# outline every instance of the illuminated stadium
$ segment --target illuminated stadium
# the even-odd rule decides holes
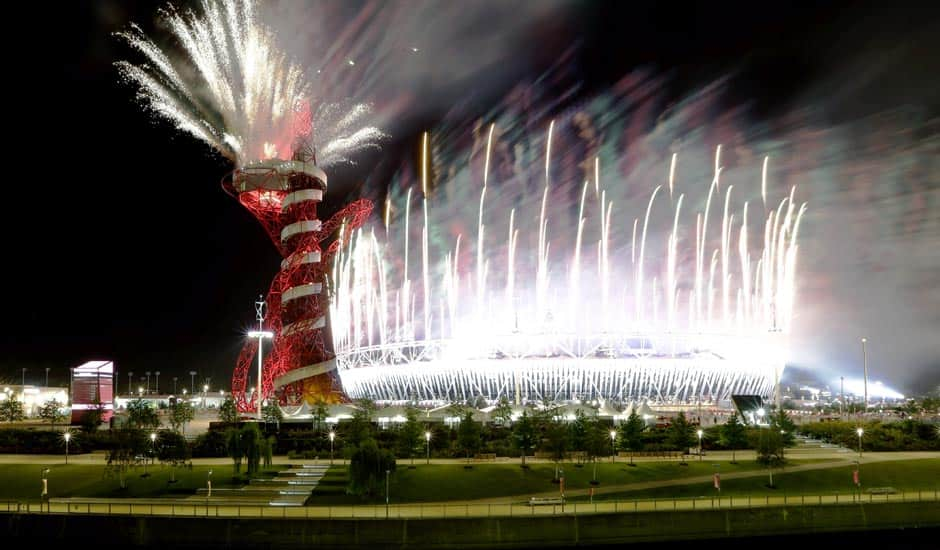
[[[685,195],[674,187],[676,156],[672,159],[667,186],[656,187],[624,231],[613,218],[612,202],[597,178],[579,189],[578,215],[554,235],[550,219],[565,219],[564,209],[553,208],[551,125],[544,143],[544,180],[534,202],[485,182],[475,188],[472,234],[459,233],[447,245],[439,227],[454,223],[454,208],[447,206],[435,217],[428,190],[427,135],[423,145],[420,198],[409,187],[400,205],[385,203],[385,242],[376,237],[378,230],[360,231],[334,263],[331,320],[337,367],[346,396],[386,402],[414,401],[436,403],[483,399],[515,402],[585,400],[647,401],[664,404],[726,404],[734,394],[771,396],[784,367],[794,298],[798,227],[805,207],[794,202],[794,189],[774,207],[766,204],[766,161],[758,184],[766,209],[750,221],[747,202],[737,214],[731,208],[732,186],[720,182],[720,148],[715,155],[716,170],[700,213],[687,214],[681,209]],[[665,238],[655,239],[652,231],[660,211],[667,211]],[[748,230],[757,216],[762,237],[752,251]],[[684,214],[696,222],[690,233],[680,222]],[[492,128],[482,177],[488,175]],[[399,211],[397,225],[389,218]],[[626,236],[615,248],[612,240]]]

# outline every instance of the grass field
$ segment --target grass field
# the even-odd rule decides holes
[[[115,498],[128,497],[147,498],[169,496],[177,497],[194,494],[197,489],[206,487],[208,470],[213,470],[212,478],[213,488],[236,487],[246,484],[244,477],[232,479],[232,465],[196,466],[192,468],[175,468],[176,483],[170,483],[172,467],[157,466],[139,467],[126,473],[127,489],[121,489],[118,477],[106,475],[106,467],[102,465],[61,465],[53,467],[47,475],[50,498],[69,497],[106,497]],[[42,488],[42,465],[7,464],[0,467],[0,499],[6,500],[25,499],[39,499]],[[285,466],[274,466],[264,475],[270,475]]]
[[[558,484],[552,482],[555,470],[554,464],[531,464],[529,469],[522,469],[519,464],[474,464],[471,470],[457,464],[417,464],[413,470],[402,460],[390,480],[390,502],[395,503],[406,503],[454,500],[471,500],[518,495],[522,496],[559,490]],[[699,462],[689,461],[687,466],[681,466],[676,462],[643,462],[632,468],[623,462],[613,463],[605,462],[597,464],[597,475],[600,485],[622,484],[710,475],[713,471],[715,462],[707,461]],[[346,479],[344,467],[333,467],[307,502],[312,505],[384,502],[384,490],[371,500],[345,494]],[[561,464],[564,474],[566,490],[590,488],[593,475],[593,465],[586,464],[579,468],[572,463]],[[722,472],[738,472],[760,469],[755,461],[739,461],[736,465],[721,461],[720,466]]]
[[[726,479],[721,482],[721,496],[755,495],[814,494],[852,493],[855,489],[853,478],[854,465],[848,464],[839,467],[790,473],[780,469],[773,471],[774,489],[768,488],[769,474],[741,479]],[[860,469],[860,480],[863,492],[871,488],[891,487],[899,491],[940,490],[940,459],[913,460],[882,462],[863,464]],[[707,497],[716,496],[716,491],[711,482],[597,495],[594,499],[625,499]],[[728,471],[722,466],[719,471],[724,474]]]

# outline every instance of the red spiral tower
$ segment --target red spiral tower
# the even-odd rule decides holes
[[[334,403],[345,400],[337,373],[329,335],[328,308],[328,275],[333,255],[349,237],[352,231],[362,225],[371,213],[372,203],[364,198],[349,204],[324,223],[317,216],[317,207],[327,189],[327,174],[316,165],[315,155],[309,147],[298,147],[291,160],[272,159],[250,164],[234,172],[230,181],[223,182],[223,187],[259,220],[283,258],[280,270],[273,280],[265,300],[268,314],[264,328],[274,334],[272,350],[264,352],[261,399],[270,401],[274,395],[282,405],[319,402]],[[250,339],[241,351],[232,380],[232,390],[240,412],[256,411],[259,396],[247,394],[248,376],[258,351],[258,342]]]

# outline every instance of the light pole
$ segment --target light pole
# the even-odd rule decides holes
[[[860,460],[862,456],[862,437],[864,432],[863,428],[859,427],[856,430],[856,431],[858,438],[858,456]]]
[[[209,388],[208,384],[204,384],[203,389],[203,406],[204,408],[208,408],[207,397],[207,393]]]
[[[609,433],[611,441],[611,448],[612,452],[611,457],[612,464],[615,460],[615,442],[617,433],[615,430],[611,430]]]
[[[189,375],[191,376],[191,384],[190,393],[195,394],[194,385],[194,378],[197,373],[195,372],[197,371],[189,371]]]
[[[159,394],[159,381],[160,371],[155,371],[156,380],[155,385],[155,392],[158,396]]]
[[[211,491],[212,487],[211,482],[211,476],[214,472],[210,469],[207,474],[207,499],[211,497]]]
[[[22,373],[21,386],[25,387],[25,373],[27,370],[27,368],[22,368]]]
[[[844,376],[840,376],[840,420],[843,416],[844,398]]]
[[[266,338],[270,339],[274,336],[272,332],[263,330],[263,324],[265,317],[265,310],[266,304],[261,295],[255,304],[256,312],[256,318],[258,322],[258,330],[248,332],[249,337],[258,338],[258,361],[257,394],[257,413],[259,422],[262,418],[262,389],[263,349],[263,340]]]
[[[335,432],[330,430],[329,435],[330,445],[331,449],[330,456],[330,464],[333,465],[334,453],[334,448]]]
[[[700,463],[702,460],[702,444],[703,430],[699,429],[697,432],[699,447],[698,452],[699,450],[699,455]]]
[[[69,444],[71,437],[71,433],[67,431],[66,431],[63,436],[64,437],[65,445],[65,464],[67,465],[68,464],[69,454]]]
[[[177,392],[177,383],[178,377],[174,376],[173,378],[174,390],[174,396]]]
[[[863,415],[867,412],[868,398],[868,388],[867,390],[868,379],[867,349],[866,346],[867,340],[866,336],[861,338],[863,357],[864,381],[864,398],[863,409],[862,413]]]
[[[388,518],[389,512],[389,480],[390,470],[387,469],[386,472],[386,518]]]
[[[149,396],[151,392],[150,387],[150,380],[151,372],[149,371],[145,371],[146,379],[146,392]]]
[[[43,468],[41,475],[42,485],[41,500],[48,500],[48,490],[47,475],[51,470],[48,468]]]
[[[431,432],[426,430],[425,435],[427,451],[427,455],[426,464],[429,465],[430,451],[430,446]]]
[[[151,461],[153,464],[153,462],[155,458],[155,443],[157,436],[156,432],[155,434],[153,431],[150,435],[151,445],[151,449],[152,457]]]
[[[139,397],[143,395],[143,388],[144,387],[140,386],[138,388],[138,395]]]
[[[45,381],[45,387],[49,387],[49,373],[50,369],[51,368],[47,367],[45,369],[45,376],[46,374]]]
[[[134,374],[131,370],[128,373],[128,395],[131,396],[133,392],[132,391],[132,379]]]

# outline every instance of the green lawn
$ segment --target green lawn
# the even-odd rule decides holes
[[[213,488],[241,486],[246,483],[244,477],[232,479],[232,465],[198,466],[175,469],[176,483],[169,483],[172,467],[157,465],[132,469],[126,474],[127,488],[122,490],[116,476],[107,476],[105,465],[60,465],[52,467],[47,476],[50,497],[131,497],[144,498],[191,495],[198,489],[206,487],[207,473],[211,468]],[[42,489],[42,465],[9,464],[0,466],[0,499],[9,500],[21,499],[38,500]],[[282,470],[285,466],[273,466],[269,471]]]
[[[721,496],[755,495],[818,494],[851,493],[854,489],[852,474],[854,469],[853,463],[833,468],[789,473],[784,470],[773,470],[774,489],[768,488],[769,474],[741,479],[723,479],[721,485]],[[870,488],[881,487],[893,487],[899,491],[940,490],[940,459],[917,459],[913,460],[882,462],[861,465],[860,478],[863,492]],[[711,482],[598,495],[594,499],[633,499],[714,496],[716,492]],[[729,471],[722,466],[720,470],[723,474]]]
[[[390,480],[390,502],[405,503],[453,500],[471,500],[518,495],[522,496],[558,490],[558,483],[551,483],[554,476],[554,464],[531,464],[529,469],[523,470],[518,463],[506,464],[474,464],[472,469],[465,469],[463,465],[417,464],[413,470],[406,461],[400,461]],[[597,464],[597,477],[601,485],[620,484],[708,475],[714,471],[714,461],[695,462],[690,460],[687,466],[681,466],[676,462],[643,462],[632,468],[623,462],[613,463],[605,462]],[[308,501],[309,505],[352,504],[368,502],[384,502],[384,491],[371,501],[345,494],[346,479],[344,466],[334,466]],[[570,463],[561,464],[564,473],[566,490],[590,488],[594,467],[586,463],[581,469]],[[733,465],[728,462],[720,462],[721,472],[735,472],[758,469],[759,465],[753,461],[741,461]]]

